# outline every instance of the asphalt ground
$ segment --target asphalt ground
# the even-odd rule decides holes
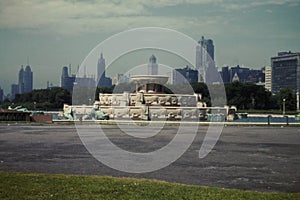
[[[209,154],[203,159],[199,159],[199,150],[207,130],[208,126],[200,126],[197,131],[197,135],[188,150],[177,160],[168,166],[157,171],[137,174],[121,172],[106,166],[97,160],[88,152],[78,136],[77,131],[74,125],[49,124],[0,124],[0,171],[10,171],[57,174],[105,175],[119,177],[125,177],[148,178],[180,183],[229,188],[262,191],[300,192],[300,127],[236,126],[225,126],[217,143]],[[150,152],[163,147],[170,142],[177,132],[177,126],[165,126],[160,133],[150,138],[140,139],[124,134],[116,125],[101,125],[102,130],[113,143],[123,149],[134,152]],[[190,126],[191,131],[198,127]]]

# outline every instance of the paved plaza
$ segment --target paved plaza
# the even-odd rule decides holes
[[[146,178],[163,180],[174,182],[207,186],[263,191],[300,192],[300,127],[235,126],[225,126],[219,140],[211,152],[204,159],[199,159],[199,151],[208,126],[199,126],[196,138],[184,155],[167,167],[153,172],[138,174],[121,172],[110,168],[95,159],[85,148],[78,135],[74,125],[48,124],[2,124],[0,126],[0,171],[11,171],[58,174],[109,175],[107,176]],[[158,135],[146,139],[136,138],[126,135],[115,125],[101,125],[102,129],[113,143],[126,150],[136,152],[149,152],[163,147],[171,141],[177,131],[178,126],[165,126]],[[190,125],[191,131],[198,127]]]

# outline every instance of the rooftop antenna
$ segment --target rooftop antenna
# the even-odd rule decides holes
[[[27,56],[27,67],[29,64],[29,56]]]

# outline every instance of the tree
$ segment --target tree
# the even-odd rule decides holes
[[[277,102],[282,111],[283,109],[283,101],[285,101],[285,110],[288,111],[296,110],[296,95],[293,95],[292,90],[289,88],[282,88],[278,94],[277,95]]]
[[[72,104],[70,103],[72,103],[71,98],[72,98],[70,93],[66,90],[61,88],[52,88],[50,89],[45,89],[33,90],[32,92],[23,94],[17,94],[13,102],[15,106],[21,105],[21,106],[25,107],[30,110],[36,109],[43,110],[53,110],[62,109],[64,103]]]

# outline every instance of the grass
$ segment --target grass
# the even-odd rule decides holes
[[[268,193],[216,188],[169,183],[161,181],[129,178],[118,178],[94,176],[64,175],[35,174],[7,172],[0,172],[0,200],[9,199],[70,199],[74,200],[95,199],[103,199],[107,200],[118,199],[188,199],[272,199],[300,199],[300,193]]]

